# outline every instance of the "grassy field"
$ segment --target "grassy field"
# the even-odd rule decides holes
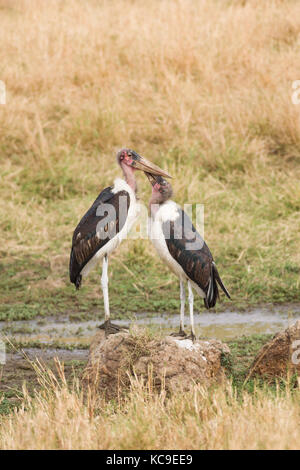
[[[292,103],[292,83],[299,78],[300,3],[292,0],[213,0],[209,1],[165,0],[85,0],[0,0],[0,80],[5,83],[7,93],[6,104],[0,106],[0,320],[20,320],[43,316],[69,316],[71,320],[103,317],[100,270],[92,272],[79,293],[69,284],[68,267],[71,238],[76,224],[100,191],[121,174],[114,157],[120,147],[130,147],[172,173],[175,198],[178,203],[202,203],[205,209],[205,238],[216,260],[222,277],[232,296],[231,303],[222,296],[217,310],[248,308],[255,304],[299,302],[300,256],[300,106]],[[188,398],[175,397],[166,403],[164,395],[150,398],[138,383],[127,401],[117,408],[106,403],[96,417],[78,393],[63,386],[53,388],[50,395],[37,395],[33,401],[26,398],[20,413],[6,418],[0,432],[0,448],[30,448],[34,439],[37,447],[87,447],[82,436],[88,436],[91,449],[98,446],[134,448],[140,438],[142,448],[158,447],[221,448],[251,447],[262,448],[295,448],[298,441],[299,393],[248,390],[236,397],[231,387],[216,390],[213,395],[199,388]],[[160,261],[148,240],[128,240],[110,257],[110,308],[114,317],[143,312],[177,312],[179,305],[179,283]],[[139,196],[146,204],[150,196],[150,186],[143,174],[138,174]],[[195,304],[197,311],[204,309],[202,301],[198,298]],[[156,441],[157,426],[166,432]],[[98,429],[108,429],[99,443]],[[64,416],[65,424],[59,424],[55,416]],[[58,424],[52,428],[50,415]],[[70,430],[82,429],[70,437]],[[162,416],[157,422],[152,421],[155,415]],[[184,423],[178,433],[178,422]]]
[[[68,279],[68,259],[73,229],[96,195],[120,174],[115,161],[115,150],[128,145],[174,174],[175,198],[180,203],[203,203],[205,207],[205,236],[236,304],[299,301],[300,144],[299,107],[292,103],[292,82],[298,78],[298,51],[300,24],[300,4],[292,1],[202,2],[168,1],[130,2],[130,8],[124,0],[75,2],[54,0],[50,2],[1,0],[0,57],[0,78],[7,86],[7,104],[0,107],[0,238],[1,256],[0,289],[1,319],[29,318],[39,314],[103,312],[98,273],[91,275],[80,294],[76,294]],[[112,256],[110,275],[111,304],[115,314],[136,311],[172,311],[177,309],[178,283],[159,261],[148,241],[127,242]],[[146,203],[150,195],[150,187],[144,176],[139,174],[139,194]]]

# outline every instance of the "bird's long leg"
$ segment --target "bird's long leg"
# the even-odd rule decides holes
[[[170,335],[174,336],[185,337],[187,336],[184,330],[184,326],[185,306],[185,294],[184,281],[182,280],[180,280],[180,300],[181,304],[180,309],[180,328],[178,333],[173,333]]]
[[[191,333],[191,338],[194,342],[196,338],[194,324],[193,305],[194,297],[191,284],[189,280],[188,281],[188,298],[190,315]]]
[[[101,278],[101,282],[103,294],[104,301],[105,321],[106,322],[110,320],[109,298],[108,287],[108,257],[106,254],[103,258],[102,274]]]
[[[184,333],[184,325],[185,307],[185,294],[184,281],[180,280],[180,299],[181,303],[180,310],[180,333]]]
[[[106,254],[103,259],[103,263],[101,280],[104,302],[105,320],[103,324],[99,328],[105,330],[106,337],[110,334],[118,333],[123,328],[117,325],[110,322],[110,316],[109,302],[108,281],[108,258]]]

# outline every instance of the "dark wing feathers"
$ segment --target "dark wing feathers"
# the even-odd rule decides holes
[[[196,230],[187,214],[178,207],[179,217],[174,221],[168,221],[163,223],[162,227],[168,249],[173,258],[180,264],[182,268],[189,278],[199,286],[203,290],[206,295],[204,302],[206,307],[210,308],[214,306],[219,295],[217,281],[227,296],[229,297],[229,294],[222,282],[219,275],[211,253],[207,245],[201,236]]]
[[[112,191],[112,187],[108,187],[101,192],[90,208],[82,218],[74,231],[73,235],[69,269],[71,282],[75,284],[77,289],[80,287],[81,279],[81,271],[88,262],[95,254],[100,249],[122,229],[126,220],[126,217],[119,218],[119,201],[120,196],[126,197],[127,203],[127,213],[129,207],[130,197],[127,191],[120,191],[115,194]],[[115,216],[106,212],[102,215],[97,215],[98,206],[105,203],[113,205],[115,209]],[[97,236],[97,229],[99,234],[102,236]]]
[[[199,285],[200,288],[205,292],[207,290],[210,276],[211,266],[213,259],[211,252],[201,236],[196,230],[187,214],[178,207],[179,217],[174,221],[163,223],[163,232],[165,236],[168,249],[170,253],[173,257],[181,266],[190,279]],[[188,249],[190,244],[192,245],[193,243],[197,244],[194,249]],[[170,236],[168,238],[168,231],[170,232]],[[167,227],[170,223],[170,228]]]
[[[72,247],[75,242],[77,236],[81,229],[82,228],[93,219],[93,217],[96,213],[99,204],[107,203],[112,197],[113,199],[114,193],[112,192],[113,186],[105,188],[96,198],[92,205],[81,219],[74,231],[73,236],[72,243]]]

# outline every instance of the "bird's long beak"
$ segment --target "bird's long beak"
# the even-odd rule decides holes
[[[132,166],[137,169],[146,172],[151,173],[154,175],[158,175],[162,176],[166,178],[173,178],[167,172],[163,170],[159,167],[148,160],[146,158],[136,154],[136,158],[133,159]]]
[[[152,186],[154,186],[157,181],[154,175],[148,172],[145,172],[145,174],[147,177]]]

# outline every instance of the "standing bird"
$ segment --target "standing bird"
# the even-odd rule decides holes
[[[193,288],[204,300],[204,304],[207,309],[214,307],[219,296],[218,283],[228,298],[230,298],[229,293],[222,282],[212,255],[204,240],[196,230],[187,214],[172,200],[172,186],[162,177],[147,173],[146,174],[152,186],[152,195],[150,201],[150,209],[149,232],[150,238],[160,257],[179,278],[180,282],[180,296],[181,304],[179,333],[174,333],[173,336],[185,337],[184,324],[185,294],[184,281],[187,281],[191,329],[191,340],[196,340],[193,315]]]
[[[83,277],[87,276],[91,269],[103,258],[103,264],[101,281],[104,299],[105,321],[101,328],[105,329],[106,334],[119,332],[120,326],[111,323],[110,318],[108,287],[108,256],[121,242],[127,235],[138,215],[138,206],[136,198],[137,187],[134,172],[138,170],[149,171],[153,174],[171,177],[167,173],[132,150],[128,149],[122,149],[117,154],[117,161],[123,171],[124,179],[117,178],[112,186],[105,188],[100,194],[78,224],[73,234],[69,268],[70,280],[79,290]]]

